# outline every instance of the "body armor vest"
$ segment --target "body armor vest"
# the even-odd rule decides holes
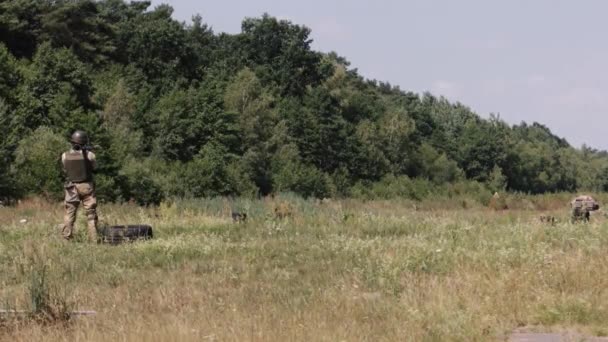
[[[89,153],[85,151],[71,151],[65,153],[64,165],[67,177],[69,181],[77,183],[82,182],[88,182],[92,181],[92,166],[90,160],[84,156],[84,153]]]

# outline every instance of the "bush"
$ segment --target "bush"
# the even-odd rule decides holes
[[[463,172],[458,166],[456,162],[448,158],[445,154],[441,154],[428,144],[424,144],[421,148],[420,155],[421,155],[422,169],[423,176],[438,184],[442,184],[456,181],[464,177]]]
[[[159,204],[164,198],[162,190],[159,184],[154,181],[152,173],[144,162],[131,159],[125,166],[122,171],[122,174],[126,177],[129,196],[129,200],[133,200],[137,203],[141,205]]]
[[[242,162],[238,161],[234,161],[227,166],[226,171],[229,181],[232,185],[235,191],[235,194],[245,197],[251,198],[255,197],[259,195],[261,191],[259,187],[253,182],[250,176]]]
[[[96,196],[98,201],[105,202],[110,202],[118,200],[124,200],[123,196],[127,194],[128,190],[125,177],[120,175],[116,176],[110,176],[103,174],[95,174],[95,186]]]
[[[227,169],[228,157],[226,149],[222,145],[212,142],[205,145],[200,151],[193,161],[186,164],[185,172],[183,180],[186,185],[186,194],[195,197],[211,197],[229,195],[234,193],[234,186],[230,182],[230,177]]]
[[[464,196],[473,198],[477,202],[485,206],[489,204],[491,198],[493,193],[489,190],[485,184],[475,181],[461,181],[456,183],[447,185],[446,193],[448,197],[462,197]]]
[[[472,181],[462,181],[455,183],[446,183],[442,185],[438,185],[429,180],[417,178],[412,179],[407,176],[401,176],[387,175],[381,181],[373,183],[367,182],[358,182],[351,190],[352,196],[357,198],[372,199],[389,199],[400,198],[411,199],[419,201],[429,198],[446,198],[465,197],[470,198],[483,205],[488,205],[492,194],[483,183]]]
[[[276,154],[273,161],[273,190],[275,193],[282,192],[293,192],[305,197],[318,197],[316,198],[331,197],[335,192],[335,188],[329,175],[321,171],[314,166],[303,163],[300,157],[297,147],[293,143],[282,147]]]
[[[38,194],[40,193],[49,198],[58,199],[62,198],[63,194],[63,180],[61,164],[61,153],[69,149],[69,145],[66,138],[47,127],[40,127],[20,141],[15,152],[15,161],[12,168],[12,172],[18,184],[19,188],[23,189],[25,193]]]
[[[381,181],[374,183],[358,182],[353,188],[352,192],[355,197],[370,199],[378,199],[407,198],[409,199],[420,200],[426,197],[430,194],[436,192],[436,186],[429,181],[424,179],[412,179],[407,176],[395,176],[391,174],[384,177]]]
[[[332,183],[330,177],[313,166],[304,165],[300,163],[289,163],[282,168],[275,176],[273,180],[273,188],[275,192],[293,192],[305,197],[315,197],[319,198],[330,197],[334,193]]]

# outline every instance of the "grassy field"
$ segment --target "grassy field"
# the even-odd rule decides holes
[[[573,225],[568,222],[568,194],[538,197],[512,196],[505,200],[509,210],[493,210],[467,199],[456,199],[419,202],[399,201],[308,201],[288,196],[256,201],[222,199],[166,203],[157,208],[143,208],[132,205],[100,205],[100,218],[109,224],[146,223],[155,227],[155,240],[119,246],[86,244],[84,216],[80,212],[77,241],[68,243],[61,241],[55,228],[62,218],[62,205],[30,200],[11,208],[0,208],[0,308],[60,313],[72,310],[96,310],[97,315],[50,321],[0,316],[0,341],[243,341],[362,341],[482,341],[505,340],[511,330],[523,327],[546,331],[575,330],[594,335],[608,335],[608,223],[600,212],[593,216],[590,224]],[[231,209],[249,213],[246,223],[233,223],[230,216]],[[556,225],[542,224],[537,218],[542,214],[556,215],[560,220]]]

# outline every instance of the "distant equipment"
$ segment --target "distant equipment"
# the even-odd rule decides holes
[[[571,219],[573,223],[581,221],[588,222],[590,218],[590,213],[599,209],[599,203],[594,199],[591,196],[583,195],[577,197],[570,202],[571,210]]]
[[[101,242],[112,245],[116,245],[128,242],[132,242],[142,240],[148,240],[153,238],[153,231],[151,225],[117,225],[113,226],[104,226],[99,229],[98,232]]]

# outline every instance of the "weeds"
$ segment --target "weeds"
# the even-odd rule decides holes
[[[54,323],[68,321],[70,318],[70,306],[66,300],[56,292],[52,293],[48,275],[49,270],[48,265],[44,263],[40,256],[36,255],[31,266],[31,272],[30,276],[31,280],[29,290],[30,303],[29,318],[41,323]]]
[[[6,328],[14,325],[41,324],[45,325],[54,324],[62,324],[70,320],[71,306],[64,295],[60,295],[60,287],[53,283],[49,275],[50,271],[50,266],[44,255],[44,251],[29,241],[25,241],[23,248],[19,250],[19,256],[13,259],[15,273],[12,278],[4,278],[3,282],[6,286],[13,282],[17,284],[26,285],[22,300],[15,300],[14,295],[11,301],[5,292],[5,304],[0,315],[0,326]],[[11,306],[11,302],[16,303]]]
[[[0,331],[0,340],[135,340],[341,340],[484,341],[498,339],[506,331],[526,325],[569,326],[590,332],[605,333],[608,319],[608,284],[605,246],[608,241],[608,225],[600,214],[585,225],[573,225],[563,219],[550,226],[539,221],[536,206],[552,217],[567,217],[567,194],[540,197],[512,194],[502,196],[510,210],[494,210],[471,198],[464,210],[461,197],[413,203],[409,201],[306,200],[289,195],[259,201],[219,199],[163,202],[158,208],[141,208],[130,205],[103,205],[103,218],[114,224],[149,224],[154,227],[155,240],[119,246],[90,245],[84,242],[62,243],[46,229],[62,219],[60,207],[37,202],[28,225],[19,224],[22,207],[1,209],[0,251],[0,298],[6,298],[13,308],[27,308],[34,313],[28,324],[9,324],[12,329]],[[75,304],[101,312],[94,320],[70,320],[70,328],[50,322],[65,322]],[[231,211],[240,209],[248,213],[247,222],[232,222]],[[276,208],[283,208],[290,214],[277,217]],[[83,221],[77,227],[84,233]],[[33,207],[25,202],[23,210]]]

